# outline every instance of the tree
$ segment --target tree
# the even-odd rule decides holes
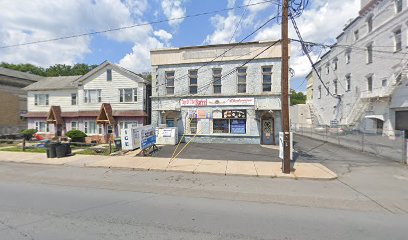
[[[26,72],[46,77],[63,76],[68,76],[83,75],[94,69],[98,65],[90,65],[82,63],[83,64],[76,64],[72,66],[64,64],[56,64],[47,68],[38,67],[34,65],[30,64],[11,64],[3,62],[0,65],[0,66],[5,68],[12,69],[17,71]]]
[[[305,95],[301,92],[296,92],[295,90],[291,89],[290,92],[290,105],[293,106],[291,105],[304,104],[306,101],[306,95]]]

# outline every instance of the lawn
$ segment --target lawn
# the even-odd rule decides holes
[[[44,148],[27,148],[26,147],[25,152],[38,153],[46,153],[46,149]],[[0,151],[4,151],[19,152],[23,152],[22,148],[21,147],[11,146],[13,147],[5,148],[0,149]]]
[[[93,149],[84,149],[84,150],[76,152],[75,153],[75,154],[86,155],[99,155],[108,156],[109,154],[109,149],[105,149],[104,152],[100,153],[95,152]]]

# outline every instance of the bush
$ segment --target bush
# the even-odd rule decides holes
[[[24,139],[29,140],[32,138],[37,131],[36,129],[24,129],[26,130],[22,130],[20,133],[23,135]]]
[[[71,137],[72,142],[84,142],[84,140],[87,135],[83,132],[79,130],[70,130],[72,131],[68,131],[65,135],[69,137],[70,139]]]

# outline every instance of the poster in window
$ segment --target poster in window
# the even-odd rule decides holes
[[[246,132],[246,120],[244,119],[235,119],[231,120],[231,133],[234,134],[245,134]]]
[[[246,117],[246,110],[224,110],[223,113],[223,118],[226,119],[245,119]]]
[[[212,113],[213,117],[212,115],[213,119],[221,119],[222,117],[222,111],[218,110],[214,110]]]

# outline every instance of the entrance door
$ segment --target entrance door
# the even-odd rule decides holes
[[[378,119],[376,119],[376,122],[377,134],[382,134],[383,130],[383,124],[384,122],[382,120]]]
[[[262,144],[266,145],[270,145],[275,144],[274,133],[274,123],[273,119],[263,119],[262,122]]]

